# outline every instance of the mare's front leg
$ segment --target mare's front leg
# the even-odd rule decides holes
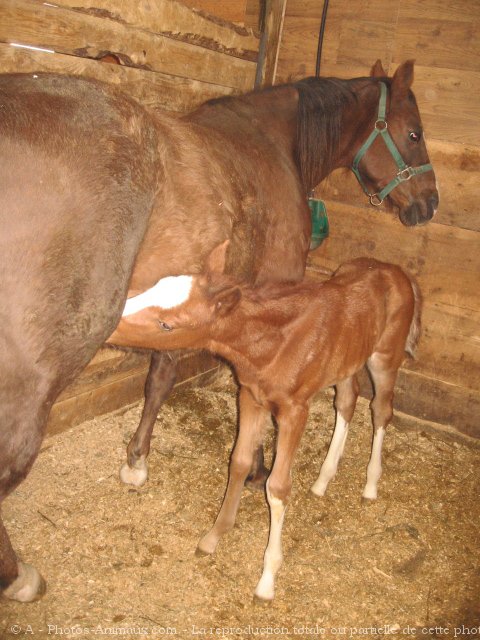
[[[267,497],[270,509],[270,528],[268,544],[265,552],[263,572],[255,590],[255,595],[258,599],[269,601],[274,598],[275,584],[275,577],[282,564],[283,557],[281,537],[286,507],[291,493],[292,482],[291,473],[294,457],[303,434],[308,415],[308,408],[303,405],[283,406],[277,416],[278,430],[277,452],[271,474],[267,482]]]
[[[247,389],[241,386],[239,398],[239,434],[232,455],[230,463],[228,485],[220,511],[212,528],[200,541],[196,552],[201,555],[214,553],[221,536],[233,528],[244,484],[248,474],[251,469],[255,453],[263,441],[268,413],[262,406],[257,403]]]
[[[140,423],[127,448],[127,461],[120,470],[120,477],[123,483],[141,486],[146,482],[148,475],[148,469],[146,460],[150,450],[150,442],[154,426],[160,407],[169,395],[174,385],[176,376],[176,363],[169,353],[154,351],[152,355],[145,386],[145,402]]]

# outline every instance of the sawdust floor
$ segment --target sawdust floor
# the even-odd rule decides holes
[[[139,639],[175,635],[180,638],[297,636],[326,638],[383,637],[387,631],[402,637],[478,637],[479,556],[478,449],[425,434],[388,429],[384,450],[384,469],[378,502],[364,507],[360,501],[371,439],[368,405],[360,400],[339,473],[322,500],[309,493],[327,449],[333,423],[331,396],[323,393],[314,404],[295,469],[293,494],[284,526],[284,564],[278,577],[275,602],[269,606],[254,604],[252,594],[259,577],[268,529],[268,511],[264,495],[244,490],[236,528],[224,538],[213,557],[196,558],[194,553],[199,536],[211,526],[222,499],[227,477],[227,463],[236,432],[236,389],[230,379],[211,388],[178,390],[159,418],[150,458],[150,479],[142,489],[129,488],[118,481],[118,469],[124,458],[125,444],[138,423],[140,406],[82,424],[68,432],[47,439],[30,476],[4,504],[4,519],[20,557],[36,565],[48,581],[48,592],[40,602],[24,605],[0,600],[0,637],[103,637],[120,636]]]

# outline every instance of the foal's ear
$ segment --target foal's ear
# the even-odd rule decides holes
[[[387,74],[384,69],[382,63],[380,59],[377,59],[377,60],[373,66],[372,66],[370,74],[371,77],[385,77],[388,75]]]
[[[238,286],[227,288],[219,292],[215,297],[215,308],[218,316],[225,316],[229,314],[236,307],[239,302],[241,298],[241,292]]]
[[[406,94],[411,87],[413,83],[414,75],[414,60],[408,60],[399,66],[394,74],[392,82],[392,91]]]
[[[207,259],[206,264],[206,270],[210,273],[223,274],[225,269],[226,257],[227,250],[230,243],[230,239],[228,239],[222,243],[218,245],[212,250]]]

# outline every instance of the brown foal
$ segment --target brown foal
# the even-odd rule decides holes
[[[120,324],[110,341],[122,345],[122,335],[130,346],[133,334],[154,348],[156,335],[164,342],[166,332],[173,348],[192,347],[205,348],[224,357],[234,365],[241,386],[239,432],[231,460],[228,485],[222,506],[213,527],[199,542],[198,551],[210,554],[214,552],[221,536],[233,527],[245,479],[252,465],[254,453],[263,440],[268,416],[272,413],[279,428],[274,463],[266,488],[271,514],[270,534],[265,554],[263,573],[254,593],[261,599],[270,600],[274,597],[274,580],[282,561],[281,534],[285,510],[292,486],[291,474],[294,457],[306,424],[310,399],[320,388],[336,385],[336,424],[329,451],[311,491],[322,496],[337,469],[358,395],[357,373],[365,364],[373,380],[375,395],[371,405],[374,431],[372,450],[363,497],[371,500],[377,498],[377,483],[381,474],[381,450],[385,429],[391,419],[395,380],[406,351],[413,355],[420,331],[420,295],[417,287],[398,266],[364,258],[357,259],[342,265],[331,279],[323,283],[308,281],[298,284],[271,284],[255,287],[239,284],[223,273],[228,243],[222,243],[210,254],[205,275],[164,278],[152,289],[128,301]]]

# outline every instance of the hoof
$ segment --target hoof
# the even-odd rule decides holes
[[[148,467],[144,458],[139,458],[134,467],[130,467],[126,462],[122,467],[120,471],[120,478],[123,483],[139,487],[144,485],[148,477]]]
[[[266,608],[271,606],[273,602],[273,597],[268,599],[260,596],[255,593],[253,597],[253,601],[252,601],[254,605],[259,607]]]
[[[32,602],[41,598],[46,593],[46,585],[45,581],[38,571],[31,565],[20,562],[18,564],[19,574],[15,581],[6,589],[3,591],[3,595],[7,598],[21,602]]]
[[[362,505],[367,506],[372,505],[376,503],[376,496],[374,497],[370,497],[363,495],[361,499],[361,503]]]
[[[311,496],[312,494],[317,497],[324,497],[327,487],[328,486],[322,486],[318,485],[318,487],[316,483],[310,488],[310,492]]]
[[[202,549],[198,546],[197,547],[195,551],[195,557],[200,558],[202,558],[207,557],[212,555],[211,553]]]

